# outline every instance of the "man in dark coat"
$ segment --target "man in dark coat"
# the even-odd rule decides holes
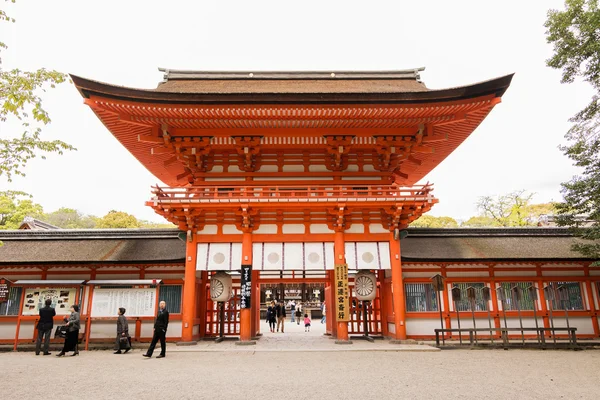
[[[276,307],[277,321],[277,329],[278,333],[281,325],[281,332],[284,333],[285,320],[286,316],[286,311],[285,306],[283,302],[283,300],[282,299]]]
[[[44,338],[44,344],[43,355],[50,355],[49,351],[49,347],[50,337],[53,327],[53,318],[56,314],[55,309],[51,307],[52,301],[51,299],[45,299],[45,306],[39,310],[39,314],[40,318],[37,326],[38,332],[38,336],[36,341],[36,345],[35,354],[39,356],[42,340]]]
[[[166,332],[168,327],[169,319],[169,313],[166,307],[166,301],[161,301],[159,305],[159,310],[154,326],[154,333],[152,341],[148,350],[143,356],[150,358],[158,341],[160,340],[161,346],[161,354],[156,358],[164,358],[166,355]]]

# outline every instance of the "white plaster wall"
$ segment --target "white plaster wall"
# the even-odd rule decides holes
[[[305,225],[303,224],[284,224],[282,227],[282,232],[285,234],[305,234]]]
[[[149,273],[147,272],[145,275],[145,279],[160,279],[164,280],[171,279],[183,279],[184,275],[184,273],[161,274]]]
[[[276,234],[277,232],[277,225],[275,224],[261,224],[258,229],[253,232],[253,235],[258,234]]]
[[[365,228],[364,224],[352,224],[350,228],[345,231],[347,233],[363,233],[365,232]]]
[[[328,224],[313,224],[311,225],[310,226],[310,233],[333,233],[335,232],[326,225]]]
[[[507,276],[536,276],[536,271],[502,271],[494,270],[494,275],[498,277]]]
[[[216,234],[218,230],[218,226],[216,225],[205,225],[202,231],[197,231],[197,234],[206,235],[211,235]]]
[[[94,320],[91,322],[90,339],[104,339],[111,338],[111,339],[116,337],[116,319],[113,321],[104,321]],[[135,321],[129,321],[131,333],[135,333]]]
[[[591,317],[573,317],[569,316],[569,326],[577,328],[576,334],[594,334],[594,332]],[[567,327],[567,325],[565,317],[558,317],[554,316],[554,327]],[[564,332],[560,332],[560,334],[564,334]]]
[[[35,325],[35,321],[22,321],[20,327],[19,335],[19,339],[32,339],[33,337],[34,329]],[[13,337],[14,339],[14,335],[13,333]]]
[[[369,224],[369,232],[372,233],[388,233],[390,232],[386,229],[385,229],[381,223],[372,223],[374,224]]]
[[[304,166],[302,165],[283,165],[283,167],[282,171],[285,172],[304,172]]]
[[[151,337],[153,336],[154,326],[154,322],[152,321],[143,321],[141,325],[141,337],[148,338],[146,337]]]
[[[408,336],[415,335],[415,336],[428,335],[435,335],[435,329],[440,329],[440,323],[439,319],[427,319],[421,318],[415,319],[411,318],[406,320],[406,332]]]
[[[134,279],[139,279],[140,274],[138,273],[126,274],[105,274],[97,273],[96,279],[109,280],[113,280]]]
[[[223,234],[238,234],[242,232],[243,231],[238,230],[236,226],[234,225],[223,225]]]
[[[262,165],[258,171],[261,172],[278,172],[278,166],[276,165]]]
[[[177,337],[181,337],[182,335],[182,322],[180,321],[172,321],[174,322],[169,324],[166,337],[169,338]]]
[[[16,332],[16,322],[0,322],[0,339],[14,339]]]

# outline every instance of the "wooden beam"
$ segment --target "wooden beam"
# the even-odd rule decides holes
[[[215,129],[198,129],[170,128],[169,133],[173,136],[204,136],[211,137],[216,136],[220,137],[241,136],[252,136],[279,137],[283,134],[288,135],[308,136],[315,137],[338,135],[343,135],[363,137],[387,135],[392,136],[413,136],[417,134],[418,130],[415,126],[414,128],[312,128],[243,128],[235,129],[231,128]]]
[[[156,147],[151,149],[151,154],[153,155],[157,155],[171,153],[173,152],[173,149],[168,148],[164,147]]]
[[[433,147],[418,145],[411,147],[412,152],[419,153],[426,153],[430,154],[435,152],[434,151]]]
[[[139,142],[148,143],[164,144],[164,139],[158,137],[147,135],[138,135],[138,140]]]

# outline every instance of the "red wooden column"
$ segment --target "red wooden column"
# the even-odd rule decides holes
[[[188,231],[188,238],[186,244],[186,255],[184,281],[182,313],[182,342],[193,342],[193,331],[194,321],[196,314],[196,270],[197,248],[197,242],[196,235],[189,230]]]
[[[260,275],[260,271],[256,271],[252,270],[252,291],[251,295],[253,303],[252,304],[252,311],[253,315],[252,320],[253,324],[252,331],[252,336],[261,336],[260,329],[260,303],[261,299],[260,292],[260,285],[259,281]]]
[[[394,238],[394,232],[390,231],[390,252],[392,276],[392,292],[394,315],[394,320],[396,333],[395,336],[397,340],[406,340],[406,312],[404,287],[402,274],[401,255],[400,240]]]
[[[240,309],[240,341],[250,342],[252,338],[252,329],[254,324],[253,319],[252,307],[254,302],[257,301],[257,297],[251,288],[251,308]],[[247,265],[252,265],[252,239],[250,231],[244,231],[242,237],[242,264]]]
[[[328,309],[326,312],[327,318],[334,318],[337,322],[337,339],[340,341],[348,341],[349,337],[348,332],[348,321],[337,321],[337,311],[335,308],[335,301],[331,302],[333,303],[327,305]],[[345,254],[345,242],[343,229],[336,229],[334,237],[334,250],[335,264],[346,263]],[[332,289],[333,297],[335,299],[335,293],[336,289],[334,285]]]
[[[199,335],[202,339],[206,336],[207,316],[207,301],[206,299],[207,295],[208,271],[201,271],[201,282],[199,286],[200,289],[196,300],[197,308],[196,318],[198,318],[200,324],[199,327]]]

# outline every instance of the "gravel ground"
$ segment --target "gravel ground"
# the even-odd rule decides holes
[[[600,351],[454,350],[431,353],[389,352],[271,353],[267,352],[245,353],[230,351],[215,353],[189,352],[173,352],[163,359],[143,359],[140,350],[128,354],[115,355],[107,351],[82,352],[78,357],[35,356],[31,353],[0,353],[0,370],[2,374],[2,392],[12,397],[31,398],[46,398],[50,392],[62,399],[234,399],[266,399],[271,398],[310,399],[425,399],[431,398],[460,399],[597,399],[600,374]]]

